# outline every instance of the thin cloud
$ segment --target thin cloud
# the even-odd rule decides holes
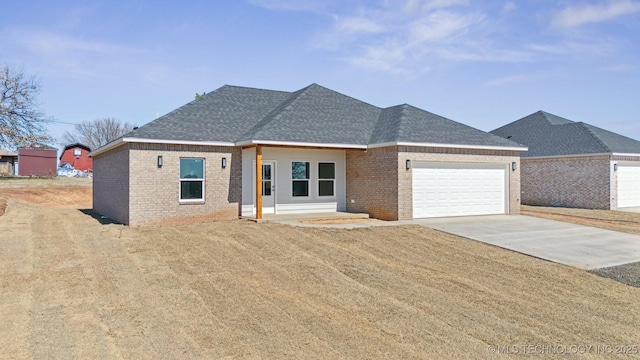
[[[87,41],[59,34],[46,32],[17,30],[11,32],[14,40],[26,48],[35,53],[45,55],[51,55],[68,53],[73,52],[83,52],[105,54],[114,54],[122,52],[124,48],[114,45],[106,43]]]
[[[553,27],[566,28],[577,27],[589,23],[595,23],[608,21],[622,16],[632,14],[640,11],[640,2],[628,0],[621,0],[617,1],[610,1],[605,3],[589,5],[578,5],[566,7],[555,16],[552,22]]]
[[[505,3],[504,2],[501,13],[504,14],[510,13],[516,10],[517,9],[517,5],[513,2],[511,1],[509,1]]]
[[[374,19],[370,19],[365,17],[336,17],[336,21],[335,26],[336,30],[341,33],[360,34],[371,34],[384,32],[386,30],[386,26],[378,22]]]
[[[108,72],[104,69],[112,70],[125,59],[130,59],[132,55],[141,54],[140,50],[125,47],[105,42],[87,40],[63,34],[30,29],[12,28],[3,33],[2,37],[9,40],[18,51],[24,54],[22,58],[31,59],[32,64],[40,64],[39,66],[48,69],[49,75],[57,77],[92,78],[104,78]]]
[[[295,11],[316,11],[320,10],[325,9],[327,5],[327,1],[301,0],[250,0],[248,1],[254,5],[268,9],[282,10]]]
[[[599,56],[599,57],[611,55],[615,52],[616,41],[613,39],[592,39],[590,40],[568,40],[551,44],[531,44],[526,47],[530,50],[539,53],[544,53],[556,55],[561,55],[582,56],[586,55],[591,56]]]
[[[486,15],[468,9],[466,0],[440,0],[438,1],[406,1],[403,6],[392,7],[385,3],[382,7],[361,7],[354,16],[334,16],[334,23],[330,30],[322,34],[315,42],[316,47],[326,50],[347,53],[342,57],[355,66],[380,71],[384,71],[396,74],[408,74],[411,70],[424,71],[435,61],[454,58],[457,60],[496,59],[500,56],[488,57],[483,50],[477,55],[473,39],[486,24]],[[496,51],[503,56],[504,52]]]
[[[520,75],[511,75],[513,76],[508,76],[495,79],[490,81],[486,83],[486,85],[491,86],[498,87],[496,86],[510,85],[516,83],[521,83],[526,81],[527,77]]]
[[[470,1],[466,0],[409,0],[401,7],[405,12],[409,12],[411,13],[428,11],[438,9],[446,8],[458,5],[468,5]],[[396,1],[386,2],[389,4],[397,6]]]

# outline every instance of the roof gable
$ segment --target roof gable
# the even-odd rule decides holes
[[[561,156],[570,155],[581,155],[611,153],[627,153],[640,154],[640,142],[594,126],[580,122],[575,122],[541,111],[539,111],[521,119],[494,130],[491,133],[514,141],[523,144],[529,148],[528,152],[521,156],[526,157]]]

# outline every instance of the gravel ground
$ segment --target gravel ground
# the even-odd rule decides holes
[[[631,263],[612,267],[597,269],[588,272],[604,277],[609,278],[634,287],[640,287],[640,262],[634,262],[636,263]]]

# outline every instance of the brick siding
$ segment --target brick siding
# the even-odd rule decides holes
[[[202,220],[222,220],[235,219],[239,217],[242,185],[241,176],[241,148],[226,147],[161,144],[130,143],[94,157],[94,211],[131,226],[136,226],[164,221],[174,221],[182,219],[195,218]],[[205,198],[203,202],[187,203],[180,203],[179,161],[182,157],[205,158]],[[157,156],[163,156],[163,167],[157,167]],[[223,157],[227,158],[227,167],[222,170],[221,163]]]
[[[396,147],[387,147],[364,150],[346,150],[346,199],[348,212],[367,213],[372,217],[384,220],[398,220],[398,160]]]
[[[413,218],[412,169],[406,170],[406,160],[418,161],[477,163],[494,163],[503,164],[508,169],[509,183],[509,214],[516,214],[520,213],[520,153],[512,151],[436,148],[393,146],[390,147],[370,149],[366,151],[352,150],[347,151],[346,157],[347,179],[347,212],[367,212],[373,217],[385,220],[404,220]],[[519,163],[516,171],[511,170],[511,162]]]
[[[612,186],[611,171],[611,162],[610,155],[605,156],[534,159],[522,159],[522,203],[528,205],[572,207],[594,209],[612,209],[612,193],[616,194],[616,187]],[[612,184],[615,185],[615,178]]]
[[[124,224],[129,223],[129,154],[128,143],[112,150],[93,157],[93,210],[98,213]]]

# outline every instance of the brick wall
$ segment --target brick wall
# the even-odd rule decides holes
[[[406,160],[432,162],[486,163],[503,164],[507,169],[508,180],[509,214],[520,214],[520,159],[519,152],[515,151],[482,150],[476,149],[429,148],[427,147],[411,147],[399,146],[398,151],[397,165],[399,189],[399,203],[398,216],[400,220],[413,218],[412,175],[412,169],[406,171]],[[519,165],[515,171],[511,170],[511,162],[515,162]]]
[[[112,150],[93,157],[93,210],[98,213],[125,224],[129,223],[129,156],[128,145],[125,144]]]
[[[520,213],[520,159],[519,152],[509,151],[436,148],[394,146],[390,147],[370,149],[366,151],[356,150],[350,150],[346,152],[347,184],[347,212],[367,212],[373,217],[385,220],[401,220],[413,218],[412,175],[412,169],[406,171],[406,160],[417,161],[477,163],[496,163],[503,164],[508,169],[509,183],[509,214],[516,214]],[[517,171],[511,171],[511,162],[519,163]]]
[[[372,217],[385,220],[398,220],[398,160],[396,147],[386,147],[365,150],[346,150],[346,199],[348,212],[368,213]]]
[[[611,195],[615,188],[611,186],[611,176],[610,169],[611,165],[610,156],[585,157],[573,157],[549,159],[522,159],[522,203],[528,205],[574,207],[596,209],[611,209]]]
[[[134,226],[161,221],[168,221],[184,218],[197,217],[201,219],[221,220],[238,218],[240,210],[242,183],[241,148],[231,147],[132,143],[131,147],[130,160],[131,173],[130,194],[130,225]],[[179,202],[179,161],[181,157],[205,158],[205,198],[204,202],[184,203]],[[159,155],[163,156],[163,166],[159,168],[156,161]],[[227,160],[227,167],[222,169],[221,160],[224,156]]]

